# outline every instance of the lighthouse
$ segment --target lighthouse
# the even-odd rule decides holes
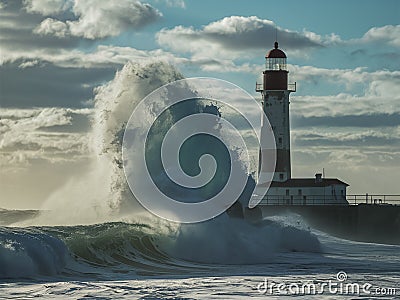
[[[289,112],[289,94],[296,91],[296,84],[288,86],[287,56],[278,46],[278,42],[274,42],[274,49],[270,50],[266,55],[265,71],[263,71],[263,84],[256,84],[256,91],[261,93],[262,99],[262,107],[264,112],[268,119],[270,124],[262,124],[261,133],[261,137],[266,136],[267,132],[272,130],[275,136],[276,152],[276,161],[275,172],[273,177],[273,181],[278,182],[283,182],[291,179],[290,141]],[[260,156],[259,162],[261,162],[261,156],[267,157],[270,150],[261,143]],[[268,171],[261,164],[259,167],[260,178],[264,178],[263,173]]]
[[[263,72],[263,82],[260,84],[256,83],[256,91],[261,93],[261,100],[263,112],[270,122],[263,122],[261,126],[261,135],[259,161],[259,172],[256,195],[262,195],[262,200],[261,205],[319,205],[348,204],[346,197],[346,189],[348,184],[336,178],[323,178],[321,173],[316,173],[314,178],[292,178],[291,167],[290,129],[289,118],[289,107],[290,101],[289,97],[292,92],[296,92],[296,83],[288,85],[287,55],[279,48],[278,42],[274,42],[274,48],[267,53],[265,57],[265,69]],[[271,147],[271,130],[275,140],[275,148]],[[271,164],[271,157],[276,157],[275,169]],[[275,170],[271,177],[271,170]],[[275,150],[276,155],[272,154]]]

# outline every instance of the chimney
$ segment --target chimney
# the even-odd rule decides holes
[[[315,176],[315,182],[318,183],[322,183],[322,174],[320,173],[316,173]]]

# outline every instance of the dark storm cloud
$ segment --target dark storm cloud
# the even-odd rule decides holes
[[[33,107],[49,107],[53,106],[62,107],[80,107],[84,106],[83,102],[92,98],[93,94],[93,87],[110,80],[115,75],[115,70],[110,68],[97,68],[93,69],[77,68],[63,68],[48,64],[41,65],[28,68],[18,68],[18,63],[2,65],[0,75],[0,107],[26,108]]]
[[[306,117],[293,115],[291,120],[294,127],[299,127],[362,127],[366,128],[381,127],[387,127],[400,126],[400,113],[394,113],[390,114],[386,113],[376,113],[374,114],[354,115],[336,116],[332,116],[316,117],[312,116]]]

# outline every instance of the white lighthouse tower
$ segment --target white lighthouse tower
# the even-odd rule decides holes
[[[271,127],[266,124],[262,124],[261,136],[265,136],[266,132],[272,129],[275,136],[276,150],[276,166],[273,181],[278,182],[283,182],[291,179],[290,143],[289,110],[289,94],[296,91],[296,85],[294,84],[292,90],[288,86],[288,73],[287,69],[286,54],[278,48],[278,42],[275,42],[274,49],[270,50],[265,57],[266,59],[266,67],[263,73],[263,84],[256,84],[256,91],[260,92],[262,96],[262,104],[263,110],[270,123]],[[260,151],[260,163],[261,161],[261,156],[268,157],[270,149],[264,148],[262,144]],[[260,165],[259,177],[263,179],[263,172],[269,172]],[[264,165],[268,168],[268,163]]]

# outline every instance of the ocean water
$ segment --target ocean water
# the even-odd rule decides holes
[[[224,215],[213,220],[195,225],[178,225],[144,217],[139,223],[133,220],[78,226],[32,226],[24,227],[4,226],[0,227],[0,299],[55,298],[81,299],[86,298],[109,299],[240,299],[250,297],[263,298],[295,296],[300,299],[339,299],[345,296],[387,299],[398,299],[400,278],[400,246],[353,242],[336,238],[310,228],[299,216],[289,215],[267,219],[257,224],[250,224],[243,220],[229,218]],[[322,289],[321,283],[341,283],[336,277],[338,272],[346,272],[347,279],[341,282],[361,285],[370,284],[366,292],[361,289],[360,293]],[[315,283],[317,296],[295,288],[309,283]],[[292,285],[292,290],[269,288],[270,283]],[[376,289],[383,289],[391,295],[376,295]],[[397,289],[397,296],[389,289]]]

